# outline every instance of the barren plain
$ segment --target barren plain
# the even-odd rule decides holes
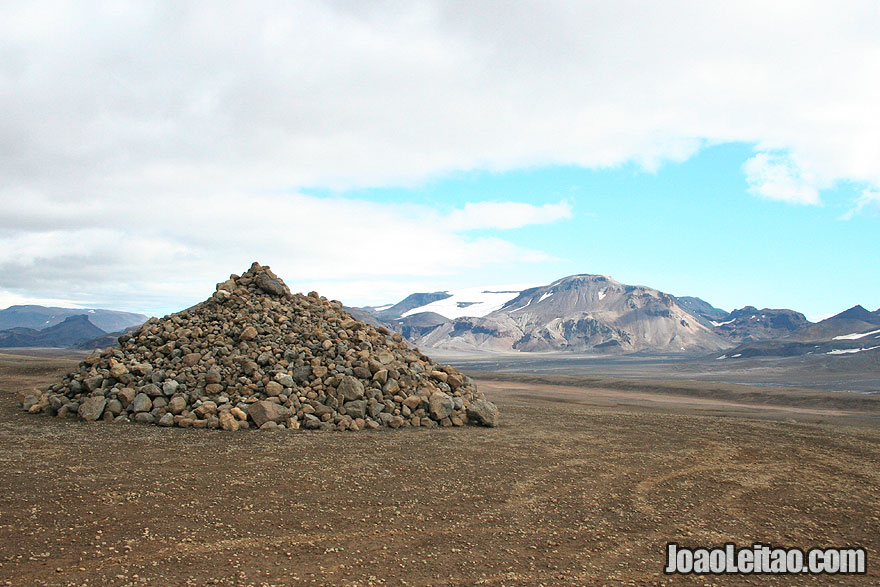
[[[76,365],[73,359],[47,352],[39,356],[0,355],[0,583],[11,585],[438,585],[782,585],[877,584],[880,580],[880,400],[863,394],[726,385],[719,383],[472,373],[502,413],[499,428],[407,429],[359,433],[301,432],[229,432],[67,420],[26,414],[16,405],[16,390],[48,384]],[[687,546],[760,543],[791,547],[863,546],[867,549],[868,576],[664,576],[665,544],[671,540]]]

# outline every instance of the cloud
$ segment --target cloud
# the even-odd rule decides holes
[[[539,206],[516,202],[488,202],[466,203],[463,209],[454,211],[449,216],[449,221],[457,230],[494,229],[514,229],[533,224],[545,224],[571,218],[572,212],[570,203],[563,201],[558,203]]]
[[[30,200],[25,207],[15,201],[0,201],[0,290],[33,292],[43,296],[61,291],[90,306],[116,299],[137,307],[157,307],[206,297],[212,285],[230,270],[244,270],[254,259],[271,266],[293,286],[305,289],[315,282],[345,282],[349,285],[331,289],[328,296],[339,290],[353,292],[351,284],[372,280],[398,283],[390,290],[400,290],[402,282],[449,275],[493,265],[544,262],[552,258],[542,251],[522,247],[502,238],[459,234],[475,225],[469,209],[481,210],[479,202],[444,215],[429,206],[385,204],[343,197],[324,198],[299,194],[256,194],[220,193],[208,198],[180,193],[141,201],[98,200],[83,210],[60,208],[46,198]],[[516,226],[554,221],[558,216],[535,206],[493,201],[491,209],[533,211],[533,217],[516,219]],[[28,220],[45,215],[47,222],[40,230],[33,230]],[[373,290],[364,288],[355,301]]]
[[[840,220],[849,220],[869,209],[873,209],[875,213],[880,211],[880,191],[876,191],[867,189],[860,194],[852,208],[840,217]]]
[[[819,191],[813,179],[790,158],[780,154],[768,153],[759,153],[746,161],[743,167],[749,187],[751,193],[770,199],[798,204],[821,205]]]
[[[553,221],[567,217],[565,202],[531,209],[489,202],[445,216],[429,209],[402,210],[361,201],[271,195],[304,187],[345,188],[385,185],[415,185],[461,169],[500,171],[545,165],[614,166],[634,160],[648,168],[689,158],[703,145],[737,141],[756,144],[758,153],[749,164],[756,194],[803,203],[819,203],[818,190],[844,179],[880,190],[880,76],[880,47],[876,2],[821,3],[809,2],[662,3],[472,2],[359,3],[355,2],[213,3],[179,2],[120,3],[38,1],[0,3],[0,286],[52,298],[66,282],[79,300],[114,294],[129,302],[167,299],[176,292],[192,297],[219,272],[260,258],[293,278],[365,280],[410,272],[410,278],[461,271],[461,264],[476,267],[548,258],[546,253],[463,231],[519,226],[525,211]]]

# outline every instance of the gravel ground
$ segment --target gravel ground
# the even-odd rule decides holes
[[[782,411],[777,419],[758,419],[738,408],[727,415],[720,404],[711,413],[634,399],[591,403],[589,387],[581,393],[525,382],[509,393],[503,384],[486,382],[485,390],[502,411],[501,427],[342,433],[292,432],[229,432],[85,422],[28,415],[17,409],[14,391],[53,380],[75,363],[61,359],[0,356],[0,583],[12,585],[546,585],[879,584],[880,539],[880,430],[861,421],[850,426],[839,414],[829,422],[799,421]],[[667,541],[688,546],[759,542],[791,547],[860,545],[866,547],[869,577],[663,576]]]

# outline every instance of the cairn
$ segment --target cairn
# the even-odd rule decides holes
[[[211,298],[189,309],[160,318],[151,318],[138,330],[119,337],[119,345],[91,355],[73,372],[47,390],[22,393],[22,407],[29,412],[94,420],[229,430],[273,428],[352,431],[380,428],[459,426],[471,423],[495,427],[498,409],[483,397],[471,379],[450,366],[440,366],[417,349],[409,347],[400,334],[356,320],[336,301],[330,301],[314,292],[304,295],[294,293],[267,267],[254,263],[248,271],[219,284]]]

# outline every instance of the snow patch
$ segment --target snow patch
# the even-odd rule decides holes
[[[599,300],[603,300],[606,296],[607,294],[607,290],[605,287],[598,292],[598,298]]]
[[[877,349],[880,349],[880,345],[875,347],[866,348],[850,349],[836,349],[831,351],[825,354],[832,355],[851,354],[865,351],[869,351]]]
[[[540,297],[542,298],[539,298],[538,303],[552,296],[554,292],[547,292]]]
[[[394,304],[387,304],[387,305],[376,307],[373,308],[374,311],[383,311],[393,307]]]
[[[409,310],[401,316],[405,317],[424,312],[433,312],[450,319],[465,317],[482,317],[500,309],[507,303],[519,296],[523,290],[534,287],[534,285],[506,285],[502,286],[465,288],[457,290],[448,290],[450,297]]]
[[[530,299],[526,304],[515,309],[507,311],[510,313],[518,311],[523,309],[529,306],[530,305],[532,300]]]
[[[723,322],[716,322],[712,320],[710,320],[710,322],[713,326],[718,327],[726,325],[731,323],[735,321],[735,319],[733,319]]]
[[[832,340],[854,340],[876,334],[880,333],[880,329],[869,332],[863,333],[854,333],[845,335],[841,335],[833,337]]]
[[[731,356],[731,358],[738,358],[742,356],[742,355],[743,354],[739,353]]]
[[[722,360],[727,359],[727,357],[726,355],[722,355],[722,356],[716,358],[716,360]]]

